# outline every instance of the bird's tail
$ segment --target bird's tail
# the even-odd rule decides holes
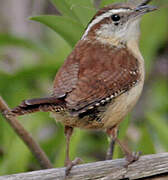
[[[50,112],[58,112],[64,109],[65,107],[65,103],[64,99],[60,99],[53,97],[48,97],[44,98],[40,98],[24,100],[20,105],[12,109],[11,112],[15,114],[16,115],[23,115],[39,111]]]

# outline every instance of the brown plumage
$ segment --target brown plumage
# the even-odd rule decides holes
[[[91,106],[112,95],[117,96],[120,92],[129,90],[133,86],[135,85],[139,78],[138,67],[138,62],[134,56],[124,47],[120,48],[112,47],[99,43],[83,41],[81,40],[68,58],[63,66],[59,71],[55,79],[54,84],[54,96],[57,97],[61,94],[66,96],[65,100],[67,108],[74,111],[78,114],[85,109],[87,109],[91,104]],[[71,63],[71,65],[68,64]]]
[[[47,97],[45,98],[41,98],[31,99],[23,101],[20,105],[11,110],[14,114],[19,115],[24,115],[30,113],[39,112],[37,111],[50,112],[58,112],[64,109],[65,107],[65,102],[64,100],[52,97]]]
[[[74,127],[77,127],[89,129],[106,129],[109,136],[118,142],[124,152],[129,163],[130,163],[138,159],[139,154],[133,154],[125,148],[117,138],[117,130],[120,123],[131,109],[134,107],[142,91],[144,80],[144,62],[138,47],[138,42],[140,33],[139,28],[140,17],[144,14],[157,9],[155,7],[146,5],[150,0],[143,0],[143,2],[137,6],[135,4],[127,3],[113,4],[99,10],[95,16],[93,17],[80,41],[77,44],[72,52],[67,58],[65,62],[56,75],[53,87],[53,93],[51,97],[26,100],[22,102],[23,103],[11,111],[16,115],[21,115],[38,111],[47,111],[52,112],[56,120],[62,122],[65,127],[66,143],[66,159],[65,164],[67,167],[66,175],[75,163],[79,162],[79,158],[74,162],[70,161],[69,156],[69,143]]]
[[[35,112],[39,110],[44,111],[53,111],[53,106],[57,111],[65,110],[77,116],[85,112],[92,107],[97,107],[96,105],[107,98],[114,99],[119,95],[124,92],[128,91],[131,87],[135,86],[139,79],[138,61],[127,49],[124,45],[120,48],[113,47],[108,45],[104,45],[100,43],[90,42],[81,40],[76,46],[72,53],[68,57],[64,64],[57,74],[54,82],[54,86],[53,97],[47,98],[29,100],[25,101],[18,107],[12,110],[20,115],[26,113]]]

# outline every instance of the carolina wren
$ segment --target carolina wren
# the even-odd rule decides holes
[[[136,161],[138,157],[129,152],[121,143],[117,138],[117,133],[116,133],[120,123],[131,109],[134,107],[141,93],[144,82],[144,61],[139,50],[138,44],[140,33],[139,26],[141,17],[148,12],[155,11],[157,7],[146,5],[150,1],[146,0],[146,2],[138,5],[131,3],[122,3],[109,5],[99,10],[88,25],[83,35],[56,75],[53,88],[53,94],[51,97],[35,99],[25,100],[17,107],[12,110],[13,113],[17,115],[21,115],[38,111],[51,111],[56,120],[61,122],[65,127],[65,133],[67,141],[66,158],[66,164],[70,170],[73,164],[73,163],[69,158],[69,143],[74,127],[89,129],[99,129],[106,130],[108,134],[118,142],[123,150],[129,162]]]

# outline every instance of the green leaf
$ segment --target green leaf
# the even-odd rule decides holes
[[[151,92],[149,96],[150,100],[149,98],[151,104],[150,107],[151,110],[154,111],[160,112],[161,114],[165,113],[165,115],[168,111],[168,100],[167,102],[168,96],[168,86],[167,79],[162,79],[158,78],[160,79],[155,80],[152,85],[151,87],[152,91],[152,94]],[[159,83],[159,87],[158,85]]]
[[[93,5],[93,0],[67,0],[67,1],[71,6],[73,11],[79,19],[80,21],[84,26],[85,28],[93,16],[95,14],[96,10]]]
[[[40,50],[40,51],[42,50],[42,46],[39,44],[34,42],[29,39],[19,37],[9,34],[0,34],[0,46],[16,46],[24,48],[31,50]]]
[[[114,0],[102,0],[100,6],[101,7],[103,7],[107,5],[111,4],[115,2],[116,3],[118,1]]]
[[[72,9],[72,8],[73,7],[64,0],[52,0],[52,2],[61,13],[61,14],[65,16],[70,17],[73,19],[78,21],[79,23],[79,19],[75,14]],[[81,25],[82,27],[82,24]]]
[[[155,152],[154,144],[149,132],[149,131],[145,124],[140,128],[141,136],[140,140],[137,145],[137,148],[140,152],[141,150],[143,154],[154,154]]]
[[[8,147],[8,149],[5,155],[4,160],[1,166],[1,170],[0,175],[7,174],[11,173],[10,174],[22,172],[27,170],[27,165],[29,161],[31,154],[29,150],[28,149],[18,137],[17,138],[15,134],[13,134],[12,138],[10,140],[12,141]]]
[[[167,20],[167,9],[163,10],[154,12],[150,14],[146,15],[143,18],[141,25],[141,32],[142,32],[140,44],[141,51],[144,57],[145,61],[147,75],[149,73],[154,61],[153,61],[157,51],[159,49],[160,45],[166,42],[167,36],[168,23]],[[155,23],[156,22],[158,23]]]
[[[46,25],[52,29],[56,32],[73,48],[76,43],[81,37],[83,33],[83,29],[80,24],[70,18],[61,16],[45,15],[41,16],[38,16],[29,18],[32,20],[37,21]]]
[[[96,11],[93,5],[93,0],[84,0],[86,1],[80,0],[62,0],[52,0],[53,3],[64,16],[71,18],[75,20],[84,28],[88,23],[95,13]]]
[[[168,124],[164,118],[159,115],[160,114],[153,112],[151,112],[146,115],[148,116],[146,116],[149,122],[152,126],[154,130],[155,134],[157,134],[160,141],[163,147],[167,150],[168,150]]]

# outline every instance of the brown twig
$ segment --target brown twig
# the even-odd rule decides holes
[[[34,140],[32,137],[26,130],[19,122],[15,116],[13,116],[8,106],[4,100],[3,100],[1,96],[0,97],[0,111],[4,117],[13,129],[17,134],[24,142],[28,147],[30,150],[34,155],[38,161],[41,167],[41,168],[46,169],[52,168],[53,167],[51,163],[44,152],[40,147]]]

